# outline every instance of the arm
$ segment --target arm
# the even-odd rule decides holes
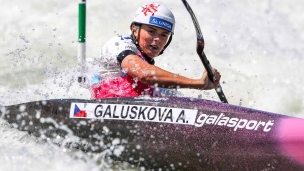
[[[139,78],[140,80],[141,81],[150,85],[156,85],[160,87],[169,88],[185,88],[202,89],[206,90],[216,88],[214,87],[218,85],[220,77],[220,74],[215,70],[217,74],[216,75],[216,80],[215,84],[207,78],[207,74],[205,71],[201,79],[192,79],[175,74],[162,69],[156,66],[152,65],[149,64],[137,56],[132,54],[124,58],[121,64],[122,69],[129,75]]]

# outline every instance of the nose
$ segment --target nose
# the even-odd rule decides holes
[[[160,36],[162,36],[160,34],[156,34],[153,36],[153,40],[158,41],[160,40]]]

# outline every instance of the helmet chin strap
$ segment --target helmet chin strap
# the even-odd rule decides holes
[[[137,48],[141,53],[146,60],[149,64],[154,65],[155,63],[154,59],[149,57],[142,49],[139,45],[139,43],[136,38],[134,34],[135,31],[139,29],[139,36],[140,34],[140,27],[139,25],[135,25],[135,29],[132,30],[131,39],[136,46]]]
[[[171,42],[172,40],[172,34],[171,32],[169,39],[163,49],[160,53],[159,55],[161,55],[165,52],[164,51],[168,46]]]
[[[149,57],[142,49],[139,45],[139,43],[135,35],[134,36],[134,32],[138,29],[139,29],[139,34],[138,38],[140,35],[140,25],[135,25],[135,29],[133,29],[130,37],[131,39],[138,49],[142,54],[144,57],[148,62],[149,63],[153,65],[154,65],[155,62],[153,58]],[[172,34],[171,34],[168,41],[162,50],[159,54],[160,55],[161,55],[165,52],[164,51],[168,46],[171,43],[172,39]],[[131,25],[131,27],[133,23],[134,24],[133,22]]]

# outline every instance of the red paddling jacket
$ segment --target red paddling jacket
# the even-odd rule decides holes
[[[138,57],[154,66],[154,60],[151,58],[147,59],[142,55],[130,38],[131,37],[116,36],[109,40],[102,48],[101,57],[100,62],[101,62],[99,70],[94,76],[92,83],[91,90],[92,98],[95,99],[115,97],[136,97],[142,95],[155,96],[159,96],[159,92],[155,91],[155,87],[154,87],[142,82],[136,78],[129,75],[124,72],[120,67],[121,63],[125,57],[131,54],[137,55]]]

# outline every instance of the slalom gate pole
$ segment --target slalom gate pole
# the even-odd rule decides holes
[[[77,67],[78,73],[78,82],[80,83],[84,83],[86,80],[85,74],[86,60],[86,45],[85,41],[86,37],[86,0],[79,0],[78,7],[78,69]]]

